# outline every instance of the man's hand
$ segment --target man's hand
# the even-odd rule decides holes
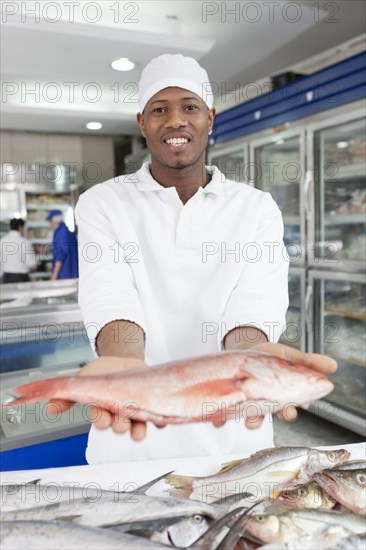
[[[92,406],[90,409],[90,417],[95,426],[99,429],[104,429],[111,427],[117,433],[124,433],[130,430],[132,439],[139,441],[145,438],[146,432],[146,423],[138,421],[130,420],[124,416],[114,415],[110,412],[99,407]],[[77,376],[90,376],[110,374],[147,366],[142,359],[127,357],[123,358],[119,357],[110,357],[104,356],[89,363],[78,372]],[[54,414],[56,409],[57,413],[64,413],[76,403],[60,400],[51,400],[47,406],[47,409],[50,414]]]
[[[324,374],[332,374],[337,368],[337,364],[335,360],[326,356],[314,353],[305,353],[285,345],[272,343],[261,343],[250,348],[248,351],[255,351],[264,352],[307,367]],[[280,418],[291,422],[295,421],[297,417],[297,408],[290,406],[285,409],[277,413]],[[263,417],[257,417],[246,420],[246,427],[250,429],[254,429],[259,427],[263,421]]]

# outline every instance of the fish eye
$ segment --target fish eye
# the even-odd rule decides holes
[[[300,488],[298,491],[298,493],[300,496],[304,496],[306,494],[306,490],[304,488]]]
[[[356,476],[356,478],[357,482],[361,485],[366,485],[366,475],[362,473],[358,473]]]
[[[256,518],[258,522],[263,522],[265,518],[265,516],[257,516],[257,518]]]
[[[202,522],[203,518],[201,515],[197,514],[196,513],[193,517],[193,521],[198,524]]]
[[[334,461],[336,460],[336,454],[333,452],[329,452],[328,455],[329,460]]]

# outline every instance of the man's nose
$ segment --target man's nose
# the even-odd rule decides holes
[[[185,112],[179,109],[172,109],[171,111],[170,109],[166,122],[166,127],[177,128],[184,126],[186,126],[187,122],[186,116]]]

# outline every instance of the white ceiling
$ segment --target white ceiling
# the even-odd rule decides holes
[[[3,129],[87,133],[85,125],[90,121],[100,121],[103,125],[102,134],[139,134],[135,116],[137,111],[137,86],[142,68],[152,58],[163,53],[180,53],[194,57],[206,68],[217,93],[217,103],[232,104],[235,97],[230,90],[278,73],[310,57],[360,35],[364,30],[365,3],[357,0],[339,0],[335,2],[303,0],[292,2],[286,0],[211,2],[197,0],[173,1],[107,1],[92,2],[87,0],[53,2],[46,0],[35,2],[2,2],[1,44],[2,110],[2,125]],[[111,61],[120,57],[130,57],[138,66],[131,72],[116,72],[110,68]],[[317,12],[317,3],[322,8]]]

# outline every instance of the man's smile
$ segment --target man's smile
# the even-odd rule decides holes
[[[174,134],[170,133],[169,135],[165,136],[164,135],[163,142],[169,149],[171,151],[177,152],[185,150],[188,145],[191,141],[191,139],[187,134],[181,135],[183,134]]]

